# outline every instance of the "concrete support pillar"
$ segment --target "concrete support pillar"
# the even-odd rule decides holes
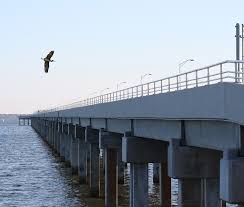
[[[66,128],[65,124],[61,122],[60,125],[61,129],[60,127],[60,156],[62,161],[65,161],[65,143],[66,145],[65,138],[65,126]]]
[[[80,139],[78,141],[78,149],[79,153],[78,158],[78,170],[79,180],[81,184],[83,184],[87,183],[86,176],[87,176],[86,171],[87,166],[86,165],[86,158],[87,148],[87,144],[83,141]]]
[[[159,174],[160,192],[160,206],[163,207],[171,207],[171,179],[168,175],[168,163],[166,162],[164,163],[160,163],[159,168]]]
[[[117,150],[115,149],[107,149],[109,148],[105,149],[105,191],[105,207],[116,207],[118,204],[118,196],[117,177],[117,171],[116,167],[117,163]]]
[[[146,139],[132,136],[127,132],[122,139],[122,161],[130,163],[131,168],[130,169],[131,176],[130,174],[130,207],[148,206],[148,163],[163,163],[167,162],[167,156],[163,156],[167,154],[167,144],[161,141],[150,139]]]
[[[153,163],[153,183],[159,183],[159,163]]]
[[[82,127],[78,125],[76,125],[75,128],[75,136],[78,140],[78,170],[79,180],[81,184],[83,184],[87,183],[86,176],[86,169],[89,167],[86,164],[86,158],[87,148],[87,144],[85,142],[85,128]]]
[[[86,127],[85,136],[85,142],[89,144],[90,152],[90,177],[89,181],[90,189],[90,193],[92,197],[99,197],[99,156],[100,152],[99,147],[99,131],[97,130],[95,130],[89,127]]]
[[[116,207],[118,204],[118,174],[119,166],[121,162],[121,157],[119,160],[119,156],[121,156],[122,136],[122,135],[114,133],[107,132],[102,129],[100,130],[99,139],[99,147],[104,151],[105,169],[105,207]]]
[[[125,165],[123,161],[122,160],[122,144],[121,146],[118,150],[118,158],[117,162],[118,168],[118,183],[120,184],[124,184],[124,173]]]
[[[60,128],[60,124],[58,121],[56,124],[56,150],[59,155],[60,155],[60,129],[59,126]]]
[[[95,143],[91,143],[93,144],[90,144],[90,192],[92,197],[99,197],[99,145]]]
[[[99,197],[105,197],[105,154],[104,149],[103,151],[100,147],[99,165]]]
[[[89,186],[90,184],[90,173],[91,175],[90,170],[90,148],[89,144],[86,145],[88,145],[86,153],[86,159],[85,157],[86,161],[86,182]]]
[[[71,160],[72,174],[77,174],[78,172],[78,139],[77,139],[74,137],[70,137],[71,139]]]
[[[176,139],[171,139],[168,151],[169,168],[168,172],[170,177],[179,179],[179,200],[178,207],[199,206],[206,206],[211,207],[220,206],[219,189],[219,162],[221,158],[222,154],[221,152],[207,149],[197,148],[186,146],[181,145],[180,140]]]
[[[229,203],[238,204],[238,207],[240,207],[244,206],[244,193],[243,189],[244,179],[243,174],[244,176],[244,157],[239,156],[239,151],[237,150],[227,150],[225,151],[224,152],[223,157],[220,162],[220,181],[221,179],[220,186],[220,198],[224,201]]]
[[[129,166],[131,166],[130,171],[131,169],[131,177],[130,196],[130,206],[133,207],[144,207],[148,206],[148,164],[141,164],[133,163]]]
[[[66,158],[66,163],[68,167],[71,167],[71,139],[72,139],[70,135],[66,135],[66,140],[67,146],[66,144],[67,147],[65,149],[66,155],[65,160]]]
[[[64,148],[64,159],[67,166],[70,166],[70,147],[71,149],[70,145],[71,141],[70,143],[69,131],[68,133],[69,128],[68,124],[64,123],[66,124],[63,124],[63,138],[64,144],[63,142],[64,146],[63,144]]]
[[[178,206],[181,207],[203,207],[202,193],[201,188],[202,190],[201,179],[179,179],[178,190]]]

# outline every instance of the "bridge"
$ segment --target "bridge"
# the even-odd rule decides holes
[[[79,175],[81,184],[89,184],[91,196],[97,197],[101,195],[99,157],[100,150],[104,151],[105,171],[105,206],[118,206],[118,184],[124,182],[123,173],[124,163],[130,163],[130,207],[137,207],[148,206],[148,162],[159,166],[159,176],[161,206],[166,207],[171,206],[171,177],[179,180],[179,194],[178,207],[185,207],[208,207],[225,206],[227,202],[244,206],[244,110],[244,77],[242,69],[244,62],[240,61],[227,60],[219,63],[174,76],[116,91],[63,106],[41,111],[20,118],[30,117],[32,126],[36,131],[61,157],[66,163],[72,167],[72,172]]]

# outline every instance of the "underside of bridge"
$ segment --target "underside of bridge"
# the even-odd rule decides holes
[[[89,184],[91,195],[95,197],[101,196],[100,171],[99,154],[101,150],[104,156],[105,180],[104,190],[105,196],[105,206],[118,206],[118,183],[123,183],[123,173],[124,163],[130,163],[130,207],[148,206],[148,163],[154,163],[158,168],[158,180],[160,184],[160,190],[161,206],[171,206],[171,178],[179,179],[179,198],[178,207],[197,206],[203,206],[214,207],[222,205],[226,202],[244,205],[244,159],[243,155],[244,151],[244,112],[243,108],[244,98],[244,85],[232,83],[219,83],[212,85],[167,93],[135,98],[108,103],[104,103],[45,113],[36,113],[31,116],[31,125],[50,145],[79,176],[81,183]]]

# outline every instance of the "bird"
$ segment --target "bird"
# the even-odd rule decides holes
[[[45,58],[41,58],[43,61],[44,59],[44,69],[45,73],[48,73],[49,67],[49,62],[54,62],[54,60],[51,60],[52,57],[54,53],[54,51],[50,51],[46,57]]]

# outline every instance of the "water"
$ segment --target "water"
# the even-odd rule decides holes
[[[70,168],[67,168],[64,163],[60,161],[59,157],[53,153],[43,140],[36,134],[30,126],[20,126],[8,123],[7,125],[0,124],[0,207],[75,207],[84,206],[95,207],[104,206],[104,201],[102,198],[96,199],[89,197],[89,189],[87,185],[79,185],[77,176],[72,176]],[[124,207],[129,206],[129,168],[126,170],[125,185],[119,185],[119,206]],[[152,165],[149,165],[149,194],[150,206],[159,206],[159,186],[152,183]],[[172,186],[172,201],[175,206],[177,199],[177,181],[173,179]]]

